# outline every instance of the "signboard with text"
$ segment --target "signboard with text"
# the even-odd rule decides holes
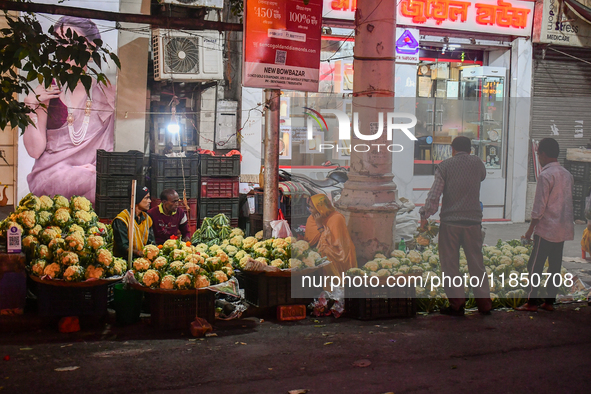
[[[565,5],[560,13],[561,3],[559,0],[548,0],[536,3],[536,19],[533,36],[533,42],[555,44],[568,46],[585,47],[591,47],[591,26]]]
[[[285,89],[314,92],[318,92],[321,42],[321,30],[322,0],[311,0],[306,4],[300,0],[247,0],[245,4],[243,81],[243,85],[247,87]]]
[[[419,63],[419,29],[414,29],[396,28],[396,63],[408,63],[415,64]]]
[[[399,0],[397,8],[397,25],[415,26],[497,34],[530,37],[532,32],[534,8],[534,3],[530,1],[512,0],[419,0]],[[324,10],[323,17],[328,18],[354,20],[357,0],[324,0]]]

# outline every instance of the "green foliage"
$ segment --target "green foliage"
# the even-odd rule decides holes
[[[102,40],[96,39],[92,42],[68,29],[64,38],[55,33],[52,26],[46,34],[36,18],[30,14],[23,14],[17,18],[4,11],[4,16],[9,27],[0,30],[0,130],[8,125],[21,128],[24,132],[26,126],[33,123],[29,115],[34,110],[19,100],[17,94],[27,95],[34,90],[30,83],[36,80],[48,89],[54,79],[58,85],[73,91],[80,81],[87,91],[91,88],[92,78],[106,86],[110,83],[104,73],[100,72],[102,64],[106,63],[109,57],[119,69],[121,67],[118,57],[104,46]],[[88,63],[92,59],[94,63]]]
[[[241,23],[243,19],[244,4],[243,0],[229,0],[230,8],[231,13],[235,16],[240,18]]]

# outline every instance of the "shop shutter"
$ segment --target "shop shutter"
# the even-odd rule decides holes
[[[591,143],[591,64],[585,62],[591,62],[591,50],[582,48],[550,47],[537,46],[534,51],[533,74],[532,124],[530,139],[540,140],[546,137],[553,137],[559,142],[561,149],[559,159],[560,163],[564,164],[567,148],[577,148]],[[530,143],[529,162],[529,180],[534,181],[532,156]],[[554,48],[564,53],[555,52]],[[559,134],[556,136],[553,130]]]

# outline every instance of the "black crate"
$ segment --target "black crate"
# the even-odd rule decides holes
[[[583,199],[584,200],[589,195],[591,187],[591,182],[587,182],[575,181],[573,188],[572,194],[573,200],[579,200]]]
[[[250,231],[249,236],[253,236],[258,232],[263,230],[263,216],[258,214],[252,214],[249,216],[250,226]]]
[[[238,177],[240,174],[240,155],[227,156],[213,156],[203,154],[205,155],[200,155],[200,176],[217,177]]]
[[[199,208],[199,215],[200,221],[207,217],[212,217],[216,215],[221,213],[226,215],[230,220],[239,218],[239,198],[226,199],[211,199],[206,198],[200,199]]]
[[[174,295],[150,293],[149,296],[150,301],[151,323],[156,327],[162,329],[189,329],[190,325],[195,319],[197,313],[199,317],[207,320],[210,324],[214,324],[215,320],[215,293],[210,291],[199,292],[199,308],[197,312],[196,308],[196,294],[186,295]]]
[[[132,180],[135,179],[140,186],[144,186],[144,175],[121,176],[109,175],[97,173],[96,194],[98,196],[116,198],[124,198],[130,196]]]
[[[126,152],[110,152],[100,149],[97,150],[96,171],[101,174],[122,175],[137,175],[143,173],[143,152],[133,150]]]
[[[94,209],[100,219],[112,219],[114,218],[125,209],[130,209],[130,198],[115,198],[99,196],[96,196],[95,206]]]
[[[366,320],[416,316],[417,311],[416,302],[416,292],[414,287],[391,287],[373,287],[351,288],[347,287],[345,290],[345,307],[347,314],[351,317],[362,320]]]
[[[186,157],[167,157],[164,155],[159,155],[154,154],[150,155],[151,175],[153,178],[158,177],[162,178],[173,177],[186,177],[199,176],[199,156],[195,155]]]
[[[307,208],[307,201],[305,197],[295,197],[283,195],[280,192],[278,206],[282,211],[287,220],[288,217],[308,217],[310,213]],[[262,215],[264,210],[263,208],[264,204],[264,194],[262,190],[255,190],[254,198],[255,202],[255,213]]]
[[[38,283],[37,289],[38,307],[39,315],[44,316],[103,316],[107,313],[108,291],[107,284],[90,287],[69,287],[48,285],[43,283]]]
[[[246,301],[254,306],[262,308],[279,306],[280,305],[309,304],[314,300],[311,298],[291,298],[291,277],[282,277],[268,276],[258,273],[240,272],[237,276],[239,281],[240,287],[244,289]]]
[[[161,193],[161,192],[167,189],[174,189],[182,200],[183,196],[183,191],[185,188],[187,199],[194,198],[198,198],[199,186],[199,176],[193,176],[184,178],[152,178],[151,181],[150,194],[158,199]]]
[[[586,162],[568,161],[568,159],[565,163],[565,168],[572,174],[575,181],[587,182],[591,182],[591,162]]]
[[[573,215],[575,220],[586,220],[585,215],[585,199],[579,200],[577,200],[573,199]]]

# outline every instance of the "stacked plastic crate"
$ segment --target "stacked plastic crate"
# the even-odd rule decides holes
[[[194,155],[183,157],[168,157],[164,155],[151,154],[150,159],[150,191],[152,198],[152,207],[161,203],[160,194],[167,189],[174,189],[178,194],[181,200],[183,199],[183,191],[185,191],[189,210],[188,214],[190,231],[194,232],[197,222],[197,202],[199,190],[199,155]]]
[[[565,163],[565,168],[573,175],[574,181],[572,195],[573,193],[573,207],[574,219],[585,220],[585,201],[591,190],[591,162],[567,161]]]
[[[117,152],[108,152],[104,150],[97,150],[96,174],[96,189],[95,210],[100,219],[109,220],[115,218],[121,211],[130,207],[130,193],[132,181],[135,179],[140,185],[144,185],[143,162],[143,153],[139,151]]]
[[[305,195],[285,195],[280,190],[278,206],[285,218],[289,223],[292,229],[296,229],[300,226],[305,226],[307,219],[310,214],[307,208],[307,203]],[[264,189],[254,189],[255,213],[250,215],[249,219],[250,223],[250,235],[253,235],[257,232],[263,230],[263,223]]]
[[[240,159],[240,155],[228,156],[214,156],[203,154],[200,158],[200,169],[201,181],[199,207],[199,225],[207,217],[212,217],[220,213],[224,214],[230,219],[232,227],[238,227],[239,211],[239,189]]]

